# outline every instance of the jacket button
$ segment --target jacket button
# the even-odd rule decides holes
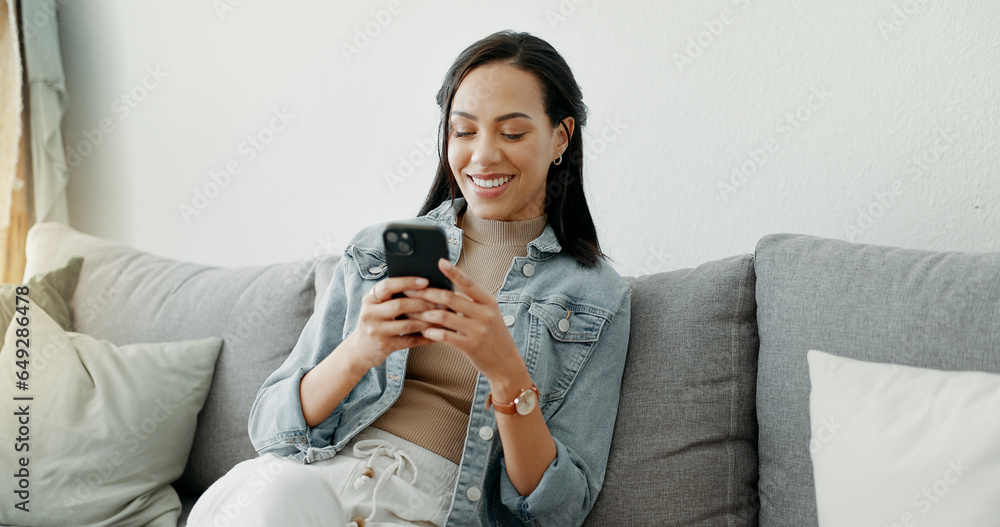
[[[481,497],[481,492],[479,488],[475,487],[470,487],[466,492],[467,497],[470,501],[474,502],[478,501]]]
[[[522,271],[525,276],[529,277],[533,275],[534,271],[534,265],[530,263],[527,263],[522,267]]]
[[[378,274],[380,271],[381,273],[382,268],[377,266],[373,266],[369,268],[369,272],[372,274]]]
[[[479,431],[479,435],[482,440],[487,441],[492,440],[494,433],[492,428],[487,426],[482,426]]]
[[[560,319],[557,324],[558,329],[562,332],[567,332],[570,328],[570,324],[568,319]]]
[[[505,325],[509,327],[513,325],[515,321],[515,317],[511,315],[507,315],[503,317],[503,318]]]

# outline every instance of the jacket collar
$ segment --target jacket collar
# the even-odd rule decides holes
[[[562,248],[551,225],[547,223],[541,235],[527,245],[529,256],[536,259],[544,259],[560,252]],[[449,226],[457,229],[457,215],[466,207],[466,201],[464,197],[456,197],[454,201],[445,200],[434,209],[427,213],[427,217],[432,220],[442,222]]]

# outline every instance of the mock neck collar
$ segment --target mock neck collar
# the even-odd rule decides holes
[[[430,219],[444,222],[450,226],[457,228],[457,218],[466,208],[467,203],[464,197],[457,197],[453,200],[444,200],[434,209],[427,213],[427,217]],[[533,250],[542,253],[547,253],[552,254],[561,252],[562,248],[551,225],[546,220],[542,233],[527,244],[529,255],[532,255]]]
[[[525,247],[530,242],[541,235],[547,223],[547,215],[543,213],[542,215],[532,219],[513,221],[489,220],[479,218],[467,206],[464,211],[459,214],[458,220],[465,236],[474,241],[487,246],[498,247],[502,246],[511,247]]]

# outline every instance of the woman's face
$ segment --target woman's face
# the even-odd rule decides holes
[[[536,218],[544,213],[546,179],[549,166],[568,146],[568,135],[562,126],[553,126],[545,112],[541,85],[533,75],[506,64],[492,64],[474,69],[467,73],[455,93],[450,117],[450,135],[448,139],[448,160],[454,176],[473,214],[482,219],[511,221]],[[575,125],[571,117],[564,120],[571,131]]]

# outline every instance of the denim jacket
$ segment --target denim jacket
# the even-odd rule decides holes
[[[494,410],[484,408],[490,385],[482,374],[478,374],[453,501],[446,526],[538,525],[563,527],[583,524],[602,486],[617,412],[630,328],[630,291],[628,283],[603,261],[595,268],[585,268],[562,250],[551,225],[546,225],[542,234],[527,245],[528,256],[514,258],[496,298],[516,344],[540,393],[540,408],[556,444],[557,454],[533,492],[521,497],[507,476]],[[287,360],[265,380],[250,411],[249,436],[258,454],[275,453],[306,463],[333,457],[354,435],[374,421],[396,401],[403,387],[409,349],[392,352],[383,364],[370,370],[326,420],[311,429],[305,424],[298,388],[303,375],[328,355],[356,326],[362,298],[387,273],[381,234],[385,225],[375,225],[362,230],[349,242],[319,308],[308,321]],[[463,236],[456,224],[456,214],[466,203],[463,198],[445,202],[426,215],[411,221],[439,225],[447,234],[450,260],[455,264],[460,254]]]

